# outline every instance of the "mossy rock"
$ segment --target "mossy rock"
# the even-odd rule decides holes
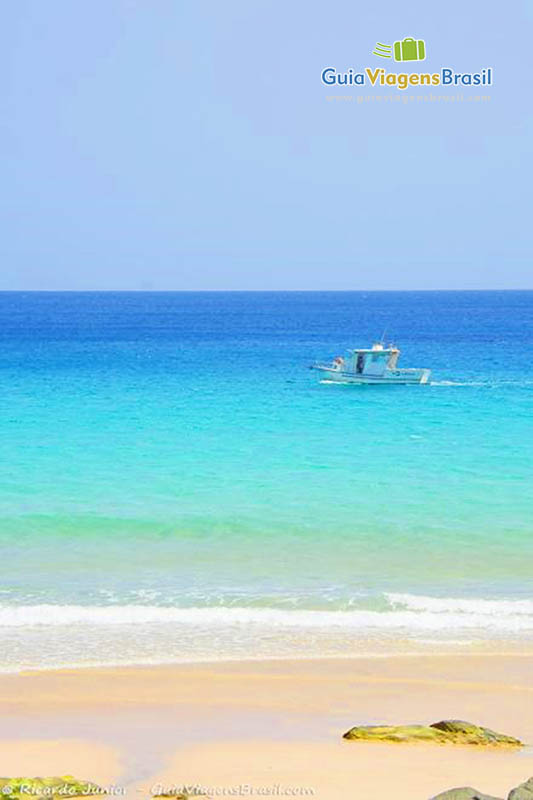
[[[467,722],[459,720],[444,720],[433,724],[429,727],[445,732],[453,737],[457,737],[462,743],[471,744],[486,744],[520,746],[522,742],[514,737],[494,731],[488,728],[483,727]]]
[[[447,790],[431,799],[433,800],[501,800],[500,798],[496,798],[484,794],[471,787],[464,787]]]
[[[357,726],[352,728],[344,734],[343,738],[350,740],[391,742],[399,743],[422,742],[441,744],[454,744],[492,746],[521,746],[522,742],[516,738],[503,734],[466,722],[458,720],[444,720],[428,726],[420,725],[381,726]]]
[[[182,792],[160,792],[152,795],[152,800],[156,800],[157,796],[158,797],[170,798],[173,800],[188,800],[189,795]]]
[[[105,791],[92,782],[86,781],[80,781],[69,775],[55,777],[43,777],[26,778],[22,777],[0,778],[0,796],[5,800],[58,800],[68,798],[105,794]]]
[[[508,796],[508,800],[533,800],[533,777],[511,790]]]
[[[399,726],[357,726],[352,728],[344,734],[343,738],[351,740],[379,741],[396,742],[432,741],[443,742],[447,741],[447,736],[440,732],[427,726],[419,725],[401,725]]]

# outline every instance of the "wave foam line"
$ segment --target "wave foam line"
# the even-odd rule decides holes
[[[481,629],[485,631],[512,632],[533,630],[533,614],[519,613],[495,613],[491,602],[481,610],[463,610],[464,606],[451,610],[438,607],[448,601],[431,598],[418,598],[407,602],[419,601],[420,606],[434,599],[437,606],[433,611],[424,606],[422,610],[409,609],[382,611],[359,610],[343,611],[290,610],[257,608],[222,607],[190,608],[130,605],[126,606],[70,606],[48,605],[20,606],[0,606],[0,628],[24,628],[40,626],[70,626],[74,625],[111,626],[163,624],[217,628],[236,626],[258,626],[272,628],[321,629],[325,630],[333,628],[349,631],[380,630],[432,631]],[[470,601],[454,601],[460,604]],[[398,595],[405,599],[411,596]]]
[[[385,596],[394,609],[400,607],[406,610],[423,612],[427,611],[437,614],[448,612],[462,614],[511,616],[533,615],[533,600],[512,600],[508,599],[490,600],[479,598],[442,598],[396,593],[386,593]]]

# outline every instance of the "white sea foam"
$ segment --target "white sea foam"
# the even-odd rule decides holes
[[[430,386],[455,386],[453,387],[462,386],[489,386],[493,385],[486,381],[459,381],[442,380],[438,381],[430,381]]]
[[[146,626],[163,624],[168,625],[216,629],[231,627],[257,627],[273,629],[326,630],[336,629],[351,632],[378,631],[399,631],[404,633],[478,630],[487,633],[515,633],[533,631],[533,601],[521,600],[488,600],[441,598],[396,594],[389,594],[390,609],[382,611],[359,609],[340,611],[237,607],[216,607],[192,608],[146,605],[118,605],[108,606],[56,605],[0,606],[0,628],[20,628],[82,626]]]
[[[469,387],[473,386],[489,388],[510,387],[508,386],[524,387],[532,385],[533,381],[523,378],[515,380],[513,379],[506,380],[502,379],[477,381],[473,380],[460,381],[444,380],[438,380],[430,381],[430,386],[440,386],[453,387],[464,386]]]
[[[443,598],[397,593],[387,593],[386,596],[391,605],[395,608],[400,607],[407,610],[424,612],[428,611],[436,614],[449,613],[483,616],[499,615],[509,617],[529,615],[533,618],[533,600],[500,599],[496,600],[477,598]]]

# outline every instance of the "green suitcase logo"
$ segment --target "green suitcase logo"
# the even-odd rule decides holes
[[[400,41],[396,41],[394,44],[394,60],[399,62],[402,61],[424,61],[426,56],[425,47],[425,40],[418,40],[408,37]]]

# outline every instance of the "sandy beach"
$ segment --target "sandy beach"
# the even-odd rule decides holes
[[[5,776],[74,774],[135,798],[191,785],[211,795],[312,796],[328,799],[348,794],[369,798],[395,797],[399,800],[426,800],[444,789],[467,784],[492,794],[505,796],[510,787],[533,775],[533,747],[516,751],[432,745],[388,745],[344,741],[341,734],[355,724],[429,723],[444,718],[463,718],[516,736],[533,744],[533,655],[402,656],[337,660],[238,662],[152,667],[67,670],[1,676],[0,691],[4,735],[0,747],[0,774]]]

